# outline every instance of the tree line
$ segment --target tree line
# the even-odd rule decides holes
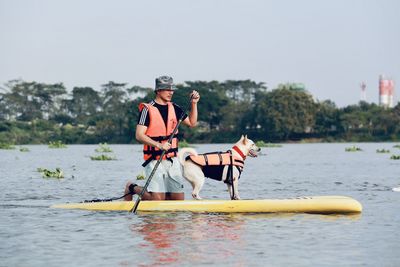
[[[384,108],[372,103],[362,102],[339,109],[331,100],[317,101],[301,84],[287,83],[270,90],[264,84],[249,80],[229,80],[224,82],[212,81],[189,81],[178,85],[173,100],[182,107],[186,107],[190,92],[195,89],[202,95],[198,106],[199,114],[199,126],[192,129],[181,127],[180,131],[184,139],[191,143],[233,142],[242,134],[247,134],[254,140],[269,142],[278,142],[314,139],[321,141],[394,141],[400,139],[400,104],[393,108]],[[154,89],[137,86],[130,87],[125,83],[108,82],[96,90],[90,87],[74,87],[70,94],[62,83],[51,84],[13,80],[5,84],[0,90],[0,142],[16,144],[37,144],[57,140],[70,144],[91,144],[103,142],[114,143],[135,143],[134,133],[139,114],[138,107],[139,103],[149,101],[154,98]]]

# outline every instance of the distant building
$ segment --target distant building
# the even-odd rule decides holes
[[[393,108],[394,106],[394,82],[392,79],[385,77],[382,74],[379,79],[379,105],[388,108]]]

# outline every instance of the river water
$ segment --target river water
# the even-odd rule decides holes
[[[30,153],[17,150],[0,150],[0,266],[97,266],[205,266],[211,264],[215,266],[400,266],[400,192],[393,192],[392,188],[400,186],[400,161],[388,159],[393,154],[400,155],[400,149],[393,148],[394,143],[360,143],[356,144],[285,144],[279,148],[264,148],[259,158],[248,158],[240,182],[240,196],[245,199],[282,198],[319,195],[341,195],[353,197],[362,203],[364,209],[361,215],[261,214],[207,214],[185,213],[155,213],[134,215],[126,212],[100,212],[52,209],[49,205],[70,202],[78,202],[88,199],[117,197],[122,195],[124,185],[128,179],[135,179],[141,170],[141,145],[110,145],[117,160],[109,161],[92,161],[89,156],[96,155],[96,145],[71,145],[64,149],[51,149],[43,145],[29,145]],[[225,184],[208,179],[202,191],[203,199],[229,199]],[[38,167],[50,169],[61,168],[65,175],[64,179],[43,178],[37,171]],[[228,144],[196,145],[198,152],[224,151],[230,148]],[[345,152],[345,148],[353,145],[363,148],[362,152]],[[391,149],[391,155],[376,153],[376,149]],[[186,198],[190,199],[190,185],[186,184]]]

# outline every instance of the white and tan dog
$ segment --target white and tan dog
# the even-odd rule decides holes
[[[193,199],[201,199],[200,195],[200,191],[203,186],[206,177],[222,181],[227,183],[231,199],[237,200],[240,199],[238,189],[238,181],[244,165],[244,161],[247,156],[253,157],[257,157],[257,154],[261,149],[255,145],[253,141],[242,135],[240,139],[232,148],[226,152],[215,152],[202,154],[198,154],[194,148],[184,148],[179,151],[178,157],[183,167],[183,176],[189,181],[193,188],[192,195]]]

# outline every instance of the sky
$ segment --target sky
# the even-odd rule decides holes
[[[97,90],[108,81],[124,82],[131,86],[154,87],[154,78],[161,75],[171,75],[177,84],[189,81],[218,81],[250,79],[257,82],[264,82],[270,91],[282,83],[303,83],[308,91],[319,101],[331,100],[341,107],[358,103],[361,98],[360,82],[366,82],[367,102],[378,102],[378,87],[379,75],[386,75],[396,82],[395,102],[400,98],[400,0],[225,0],[148,0],[144,1],[128,0],[105,1],[99,0],[0,0],[0,87],[14,79],[50,83],[62,82],[70,92],[74,86],[89,86]]]

